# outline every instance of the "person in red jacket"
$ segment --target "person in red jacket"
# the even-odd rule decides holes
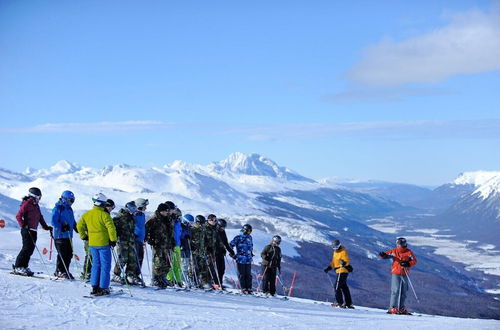
[[[388,311],[389,314],[410,314],[405,307],[405,301],[407,294],[409,281],[408,276],[411,267],[416,265],[417,261],[416,257],[412,251],[407,248],[407,242],[405,238],[399,237],[396,241],[396,248],[384,252],[380,252],[379,256],[384,259],[393,259],[391,270],[392,275],[391,284],[391,290],[390,307]]]
[[[42,195],[40,189],[32,186],[29,190],[28,195],[23,198],[20,208],[16,216],[18,223],[21,228],[22,244],[22,248],[17,257],[14,266],[13,264],[14,273],[20,275],[29,276],[33,276],[34,273],[28,267],[30,259],[34,251],[37,238],[37,229],[39,224],[41,224],[43,229],[52,231],[52,227],[47,225],[41,213],[39,205],[38,205]]]

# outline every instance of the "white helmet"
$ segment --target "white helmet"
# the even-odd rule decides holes
[[[104,194],[100,193],[96,193],[92,198],[92,200],[95,206],[103,206],[105,205],[107,201],[107,197]]]
[[[136,208],[141,208],[146,207],[149,203],[148,199],[140,198],[139,198],[135,200],[135,205],[138,207]]]

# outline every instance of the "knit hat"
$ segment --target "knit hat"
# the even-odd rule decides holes
[[[157,208],[157,211],[160,212],[165,211],[169,211],[170,209],[166,203],[160,203]]]

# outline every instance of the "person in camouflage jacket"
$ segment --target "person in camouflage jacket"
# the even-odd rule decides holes
[[[203,287],[210,288],[210,282],[206,281],[208,270],[206,265],[206,261],[205,228],[205,224],[206,220],[203,215],[196,215],[195,222],[191,229],[191,250],[193,258],[194,264],[194,272],[195,278],[199,287]]]
[[[136,251],[135,250],[135,241],[134,228],[135,226],[134,215],[137,209],[136,204],[132,201],[127,203],[124,208],[119,211],[118,215],[113,218],[118,238],[118,243],[117,247],[119,258],[121,265],[115,263],[114,272],[115,275],[113,280],[119,282],[124,282],[121,276],[121,269],[123,268],[126,274],[125,278],[129,284],[135,285],[142,284],[142,281],[136,276],[138,264]]]
[[[152,272],[153,278],[153,285],[160,287],[165,287],[172,284],[167,281],[166,276],[171,267],[170,255],[169,254],[174,245],[175,246],[173,233],[174,229],[174,223],[172,220],[176,205],[171,202],[159,204],[153,217],[146,222],[146,235],[145,239],[148,244],[151,245],[153,253],[153,268]]]
[[[219,288],[221,284],[218,277],[217,272],[215,265],[215,254],[217,246],[217,238],[218,234],[216,224],[217,226],[217,218],[214,214],[210,214],[207,218],[207,222],[205,226],[205,233],[204,237],[206,252],[205,258],[205,262],[207,267],[207,271],[204,275],[204,283],[212,283],[212,287]]]

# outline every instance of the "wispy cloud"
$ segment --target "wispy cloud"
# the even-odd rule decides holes
[[[387,38],[377,44],[367,48],[364,52],[363,58],[346,74],[347,79],[353,82],[372,87],[399,86],[411,83],[433,83],[442,81],[452,76],[460,74],[473,74],[500,70],[500,5],[494,5],[490,13],[486,13],[475,10],[449,16],[449,24],[422,35],[398,42]]]
[[[350,103],[367,102],[371,103],[386,102],[394,102],[401,101],[409,97],[420,97],[440,95],[447,95],[457,93],[450,90],[438,88],[423,88],[401,87],[395,88],[374,88],[351,90],[338,93],[334,93],[326,95],[321,99],[326,102],[343,103]]]
[[[500,139],[500,119],[489,119],[487,120],[465,120],[443,121],[402,121],[380,122],[358,122],[335,124],[302,124],[274,125],[240,128],[220,131],[219,134],[236,135],[241,135],[249,141],[279,141],[292,138],[300,139],[309,138],[341,138],[392,139]]]
[[[107,121],[105,122],[83,123],[46,123],[30,127],[12,128],[0,128],[0,133],[22,133],[47,134],[62,133],[85,134],[108,133],[153,130],[158,130],[168,128],[173,126],[175,124],[157,121],[133,121],[111,122]]]

